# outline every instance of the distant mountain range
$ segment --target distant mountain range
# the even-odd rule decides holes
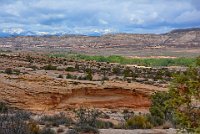
[[[127,33],[109,34],[93,33],[87,35],[69,34],[59,33],[51,34],[41,33],[23,32],[19,32],[15,34],[10,35],[5,33],[1,33],[1,36],[7,38],[0,38],[0,47],[9,47],[32,48],[59,48],[65,48],[69,49],[82,50],[84,51],[90,49],[112,48],[117,49],[115,48],[122,49],[120,48],[131,49],[139,49],[148,48],[153,49],[170,47],[175,48],[200,48],[200,28],[191,28],[189,29],[179,29],[163,34],[125,34]]]
[[[9,37],[24,36],[60,36],[71,35],[78,36],[76,35],[92,36],[101,36],[106,34],[102,32],[89,32],[85,34],[71,34],[71,32],[65,32],[67,33],[63,32],[53,33],[44,32],[40,32],[24,31],[12,31],[6,30],[8,31],[0,31],[0,37]],[[200,28],[190,28],[186,29],[176,29],[171,31],[171,32],[165,34],[174,33],[180,32],[195,31],[199,31],[200,29]],[[118,34],[116,33],[109,33],[112,34]]]
[[[63,32],[59,32],[55,33],[56,32],[52,33],[44,32],[40,32],[24,31],[19,32],[15,31],[16,32],[10,31],[0,31],[0,37],[9,37],[24,36],[53,36],[51,35],[56,36],[71,35],[78,35],[93,36],[100,36],[104,34],[103,32],[89,32],[85,34],[71,34],[71,32],[65,32],[67,33]]]
[[[58,35],[59,36],[64,34],[62,33],[56,33],[52,34],[43,32],[34,32],[28,31],[25,31],[21,32],[0,32],[0,37],[9,37],[24,36],[42,36],[46,35],[44,36],[49,35]]]

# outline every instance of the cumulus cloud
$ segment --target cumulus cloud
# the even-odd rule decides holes
[[[13,33],[19,34],[25,31],[21,28],[11,28],[9,29],[3,29],[3,32],[8,33],[15,34]]]
[[[0,10],[1,8],[0,17],[0,31],[6,31],[6,29],[18,29],[23,29],[23,31],[30,31],[44,33],[54,33],[58,32],[67,33],[73,33],[86,34],[92,32],[108,33],[117,32],[142,33],[161,33],[175,28],[198,27],[200,26],[200,4],[199,0],[153,0],[152,1],[146,0],[78,0],[74,1],[70,0],[6,0],[0,0]]]

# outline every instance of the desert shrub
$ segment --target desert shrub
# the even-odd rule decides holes
[[[90,80],[90,82],[93,78],[92,74],[92,70],[90,68],[86,68],[85,70],[86,76],[85,75],[86,80]]]
[[[199,66],[200,66],[200,57],[199,55],[196,59],[196,65]]]
[[[54,116],[48,116],[46,115],[42,117],[41,116],[40,123],[45,124],[50,124],[54,126],[64,125],[68,125],[67,126],[71,124],[71,122],[72,122],[70,118],[66,117],[64,113],[59,113],[61,114],[52,115]]]
[[[84,76],[80,76],[79,75],[78,80],[86,80],[86,77]]]
[[[32,57],[28,55],[29,56],[26,56],[27,61],[31,63],[33,63],[33,58]]]
[[[0,134],[31,134],[31,131],[28,125],[23,119],[24,118],[21,118],[20,114],[12,113],[4,113],[6,114],[1,114],[0,117]]]
[[[108,81],[110,79],[108,77],[104,76],[103,76],[101,80],[104,81]]]
[[[28,123],[29,131],[30,129],[31,134],[39,134],[40,133],[40,129],[36,122],[32,121]]]
[[[132,77],[133,73],[133,71],[129,68],[128,67],[124,69],[126,70],[123,71],[124,78],[128,77]]]
[[[63,75],[61,74],[59,74],[57,78],[63,78]]]
[[[68,79],[72,79],[73,77],[73,75],[69,74],[67,74],[66,77]]]
[[[79,134],[75,129],[71,129],[69,130],[68,130],[66,134]]]
[[[126,127],[132,129],[150,129],[152,126],[150,122],[149,123],[148,118],[144,115],[136,115],[132,117],[126,121]]]
[[[107,114],[103,112],[102,111],[100,115],[99,113],[99,118],[106,119],[110,119],[110,116]]]
[[[43,128],[40,132],[39,134],[56,134],[56,132],[50,128]]]
[[[13,72],[17,75],[19,75],[20,74],[20,70],[18,69],[14,69]]]
[[[131,83],[132,80],[131,79],[127,79],[127,83]]]
[[[171,114],[172,116],[171,110],[167,105],[166,101],[170,99],[170,97],[168,93],[164,92],[157,92],[155,93],[151,96],[151,99],[152,103],[150,108],[150,110],[149,108],[152,117],[150,117],[151,122],[156,126],[158,125],[162,125],[165,121],[170,120],[172,120]]]
[[[93,78],[92,73],[91,72],[87,72],[85,78],[87,79],[85,80],[90,80],[90,82]]]
[[[99,133],[98,129],[97,128],[97,119],[100,113],[100,112],[94,109],[91,110],[87,109],[81,108],[77,110],[75,110],[77,121],[75,125],[75,127],[73,131],[74,132],[90,133]]]
[[[123,112],[123,114],[125,114],[129,113],[129,110],[128,109],[124,109]]]
[[[104,129],[113,128],[114,126],[114,124],[113,123],[108,121],[104,121],[98,120],[96,123],[96,127],[99,129]]]
[[[32,113],[26,111],[20,110],[18,111],[17,112],[16,110],[15,115],[21,118],[22,120],[26,121],[30,119],[31,119],[31,115]]]
[[[163,128],[164,129],[166,129],[173,128],[173,124],[171,122],[167,121],[165,123],[164,121]]]
[[[49,70],[56,70],[57,68],[57,66],[54,66],[50,64],[47,65],[42,67],[44,68],[42,69]]]
[[[69,74],[67,74],[66,77],[66,79],[77,79],[77,76]],[[79,78],[79,77],[78,76],[78,78]]]
[[[65,70],[65,71],[72,72],[76,71],[76,68],[72,67],[67,67]]]
[[[121,69],[119,67],[115,67],[113,68],[112,69],[112,73],[117,74],[115,75],[119,75],[121,73]]]
[[[6,74],[12,74],[13,72],[14,71],[10,68],[6,68],[5,71]]]
[[[82,124],[80,125],[76,127],[75,126],[75,131],[81,133],[89,133],[98,134],[99,132],[97,128],[95,127],[90,126],[85,124]]]
[[[79,108],[81,109],[79,109],[75,111],[77,119],[78,119],[77,124],[86,124],[93,127],[96,127],[97,118],[99,117],[100,112],[94,109],[90,110],[90,109]]]
[[[0,102],[0,113],[4,113],[8,111],[8,105],[7,107],[6,103],[2,102]]]
[[[78,64],[75,64],[75,69],[78,71],[80,69]]]
[[[57,133],[61,133],[65,131],[64,130],[63,128],[58,128]]]
[[[200,133],[200,126],[198,126],[195,130],[194,132],[198,134]],[[200,64],[199,63],[199,65],[200,65]]]
[[[129,112],[126,108],[123,112],[123,117],[125,121],[126,121],[132,117],[133,117],[135,113],[133,112]]]

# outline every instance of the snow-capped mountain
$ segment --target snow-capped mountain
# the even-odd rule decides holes
[[[57,36],[68,35],[78,35],[95,36],[99,36],[110,33],[114,33],[117,31],[110,29],[97,29],[93,28],[89,29],[76,29],[65,31],[51,32],[53,31],[29,31],[19,28],[11,28],[9,29],[5,29],[1,30],[0,28],[0,37],[4,37],[21,36],[49,36],[53,35]]]

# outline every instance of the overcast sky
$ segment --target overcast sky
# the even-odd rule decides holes
[[[33,32],[44,33],[58,33],[60,32],[65,33],[82,34],[86,34],[94,32],[107,33],[123,32],[130,33],[163,33],[173,29],[179,28],[200,27],[200,0],[0,0],[0,32],[4,32],[17,33],[29,31]]]

